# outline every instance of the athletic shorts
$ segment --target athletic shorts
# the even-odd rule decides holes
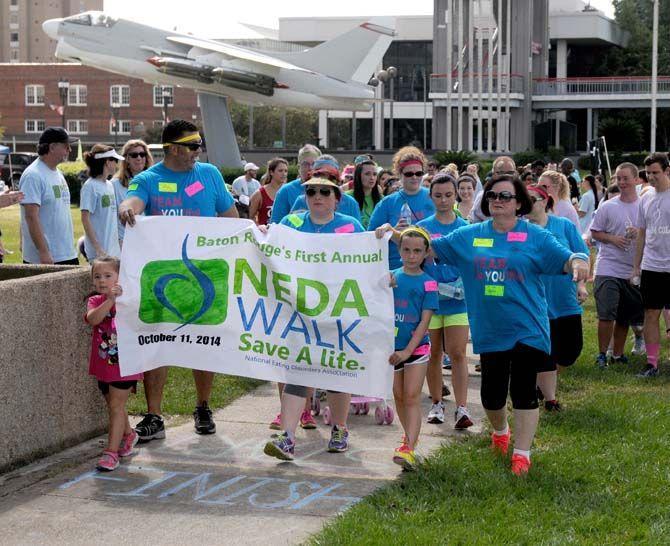
[[[640,289],[632,284],[626,279],[607,276],[596,276],[594,284],[594,296],[599,320],[614,321],[621,325],[641,325],[644,321],[644,311]]]
[[[467,313],[456,313],[458,314],[444,315],[433,314],[428,327],[429,330],[433,330],[445,328],[453,326],[469,326]]]
[[[406,366],[425,364],[429,363],[430,353],[430,345],[424,345],[419,347],[415,351],[415,353],[422,353],[420,354],[412,354],[409,358],[404,361],[399,363],[394,366],[394,371],[396,372],[403,371]]]
[[[641,275],[641,282],[640,289],[642,296],[643,305],[644,309],[661,309],[670,307],[670,272],[659,272],[646,270],[642,270]]]
[[[108,382],[98,381],[98,387],[102,394],[104,395],[108,394],[111,386],[117,389],[123,390],[127,390],[136,388],[137,384],[137,380],[131,380],[129,381],[118,381]]]
[[[582,319],[581,314],[576,314],[557,318],[550,321],[551,347],[551,362],[555,370],[557,364],[564,367],[571,366],[577,359],[581,353],[583,345]]]

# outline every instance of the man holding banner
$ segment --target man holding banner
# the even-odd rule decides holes
[[[135,225],[135,216],[143,212],[149,216],[193,216],[238,218],[238,214],[232,197],[227,190],[221,174],[213,165],[197,162],[202,144],[202,139],[195,124],[182,120],[173,120],[165,126],[162,135],[162,142],[165,153],[164,160],[134,178],[128,189],[127,199],[119,206],[119,219],[124,224]],[[145,372],[144,379],[145,394],[148,408],[147,414],[136,427],[141,442],[159,438],[165,438],[165,430],[161,412],[161,405],[164,387],[167,377],[167,367],[162,367]],[[214,372],[193,369],[198,401],[194,412],[195,432],[201,434],[213,434],[216,429],[208,403],[212,388]]]

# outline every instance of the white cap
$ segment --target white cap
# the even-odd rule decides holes
[[[122,162],[125,158],[121,155],[117,153],[114,149],[105,152],[99,153],[94,154],[94,159],[102,159],[109,158],[116,159]]]
[[[259,167],[253,163],[249,162],[244,165],[244,172],[246,172],[250,170],[255,170],[255,171],[259,170]]]

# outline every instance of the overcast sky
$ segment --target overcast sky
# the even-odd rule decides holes
[[[246,0],[234,2],[224,2],[217,0],[104,0],[105,11],[113,15],[164,28],[175,28],[182,32],[191,32],[209,37],[226,38],[248,37],[254,35],[238,23],[249,23],[272,28],[278,28],[278,18],[299,16],[312,17],[335,16],[403,15],[420,15],[431,14],[433,9],[433,0],[415,0],[408,2],[381,0],[339,0],[328,2],[322,2],[318,0],[292,0],[288,1],[268,0]],[[592,0],[590,4],[612,16],[613,10],[610,0]]]

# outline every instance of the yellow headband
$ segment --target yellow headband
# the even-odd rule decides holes
[[[431,240],[430,234],[424,229],[419,227],[412,226],[405,229],[401,232],[401,237],[409,233],[416,233],[423,237],[428,243],[430,246]]]
[[[193,133],[193,134],[182,137],[172,142],[178,144],[191,142],[196,141],[202,141],[202,136],[198,133]],[[167,142],[169,143],[163,143],[162,147],[168,147],[173,143]]]

